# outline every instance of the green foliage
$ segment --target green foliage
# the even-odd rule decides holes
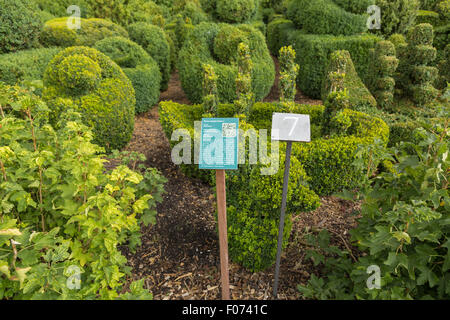
[[[351,233],[353,242],[361,252],[361,256],[350,261],[350,251],[329,246],[329,236],[325,230],[319,236],[323,245],[310,256],[321,257],[319,263],[325,275],[324,278],[312,277],[306,287],[298,287],[305,297],[327,299],[444,299],[450,298],[449,273],[450,266],[449,229],[450,198],[448,191],[449,151],[448,110],[445,122],[434,126],[431,132],[421,128],[416,128],[418,139],[417,143],[404,143],[387,152],[380,149],[376,152],[360,149],[359,155],[371,153],[374,159],[394,161],[392,168],[369,180],[357,195],[357,200],[362,200],[361,216],[358,220],[358,225]],[[368,266],[379,266],[381,272],[380,288],[370,290],[367,286]],[[356,161],[355,166],[362,167],[364,162]]]
[[[437,26],[440,22],[440,18],[438,13],[433,11],[421,10],[420,9],[417,13],[416,22],[418,24],[424,23],[428,23],[434,26]]]
[[[248,116],[251,108],[255,101],[254,99],[254,95],[252,91],[252,79],[253,63],[251,59],[251,55],[250,50],[248,45],[244,43],[240,43],[238,47],[238,59],[237,63],[238,69],[238,74],[236,79],[236,83],[237,95],[238,99],[234,102],[237,110],[239,114],[243,114]]]
[[[252,91],[254,92],[256,101],[262,100],[270,91],[275,77],[275,70],[273,61],[270,55],[263,35],[252,27],[247,25],[240,25],[232,26],[224,24],[202,23],[194,27],[189,33],[188,37],[179,53],[178,64],[178,68],[183,89],[192,103],[200,103],[202,100],[202,94],[203,64],[210,64],[214,69],[218,77],[218,91],[220,103],[232,103],[237,97],[236,83],[235,81],[238,71],[237,65],[232,63],[222,63],[219,58],[225,59],[228,53],[237,52],[239,41],[246,43],[249,47],[252,55],[253,68],[252,77]],[[215,41],[218,36],[224,41]],[[215,53],[219,52],[219,57]]]
[[[280,102],[294,102],[297,90],[296,89],[296,79],[300,68],[298,64],[295,64],[296,53],[291,46],[286,47],[282,47],[279,54],[280,68],[280,78],[279,82],[281,94],[280,95]]]
[[[302,29],[305,33],[316,34],[353,35],[366,31],[366,26],[367,16],[365,15],[351,13],[346,11],[331,0],[293,0],[289,2],[289,6],[287,12],[287,17],[292,21],[298,29]]]
[[[1,86],[0,91],[2,97],[0,119],[0,215],[0,299],[87,299],[151,299],[151,294],[143,288],[141,280],[130,285],[130,292],[124,294],[125,275],[131,270],[126,265],[127,260],[121,253],[118,247],[128,241],[131,249],[140,243],[140,223],[154,222],[156,204],[161,198],[163,179],[153,168],[141,174],[122,164],[112,171],[106,171],[104,165],[106,161],[101,148],[92,143],[93,133],[80,121],[80,115],[70,110],[63,114],[57,130],[48,123],[49,107],[31,93],[15,88]]]
[[[30,0],[37,4],[38,8],[45,12],[47,12],[53,16],[53,18],[58,17],[63,17],[68,15],[67,9],[72,5],[77,5],[80,9],[80,13],[82,18],[88,18],[93,17],[93,13],[91,8],[87,0]]]
[[[108,37],[119,36],[128,37],[127,31],[120,26],[107,20],[94,18],[86,19],[81,18],[81,29],[70,29],[67,24],[69,18],[64,17],[50,20],[45,23],[40,36],[40,43],[46,47],[56,46],[67,47],[79,45],[84,46],[93,46],[96,42]]]
[[[125,25],[129,20],[130,15],[130,11],[127,7],[128,0],[86,0],[88,4],[91,9],[93,17],[107,19],[113,22],[118,24]]]
[[[47,65],[51,60],[61,49],[59,48],[41,48],[39,49],[33,49],[21,51],[16,53],[12,53],[0,55],[0,80],[8,84],[13,85],[24,80],[42,80],[44,72]]]
[[[157,64],[141,46],[131,40],[121,37],[111,37],[102,40],[96,43],[95,48],[109,57],[122,68],[124,72],[131,81],[136,95],[136,113],[140,113],[148,111],[154,105],[158,102],[160,95],[160,88],[161,76],[159,68]]]
[[[164,30],[157,26],[142,22],[138,22],[129,26],[128,29],[130,35],[130,39],[142,46],[152,58],[156,61],[159,66],[161,74],[161,91],[167,90],[170,77],[171,64],[170,63],[170,47]]]
[[[371,77],[368,86],[381,108],[388,108],[393,105],[394,97],[395,81],[393,77],[399,64],[399,61],[396,57],[396,52],[394,44],[389,41],[381,41],[377,43],[373,52],[372,61],[370,72]]]
[[[358,110],[365,108],[365,107],[376,106],[376,101],[357,74],[349,52],[345,50],[341,50],[331,53],[326,74],[328,75],[324,78],[321,95],[323,102],[327,100],[329,94],[337,90],[347,90],[348,95],[345,100],[348,103],[346,107],[351,109]]]
[[[401,62],[401,71],[403,71],[403,79],[402,83],[406,91],[412,98],[414,102],[421,106],[425,105],[433,101],[438,96],[438,91],[432,86],[438,75],[438,70],[430,65],[436,58],[436,49],[432,46],[433,40],[433,27],[429,24],[419,24],[410,31],[407,39],[408,45],[405,49],[404,58]]]
[[[349,51],[358,75],[359,75],[365,84],[369,76],[369,68],[371,60],[370,51],[381,38],[373,35],[338,36],[324,35],[316,35],[306,34],[302,31],[289,28],[287,23],[280,31],[283,42],[279,45],[292,45],[297,54],[296,63],[301,66],[297,80],[297,85],[302,92],[307,95],[314,98],[321,98],[321,93],[322,83],[325,76],[330,54],[337,50],[345,50]],[[271,36],[269,33],[268,37],[270,40]]]
[[[373,4],[374,4],[374,0],[333,0],[335,3],[345,10],[352,13],[358,14],[362,14],[366,13],[369,6]]]
[[[203,88],[203,103],[204,113],[209,113],[215,116],[217,115],[217,106],[219,102],[218,100],[217,87],[217,77],[212,66],[207,64],[203,66],[204,71]]]
[[[256,12],[257,7],[258,3],[256,0],[216,0],[216,6],[217,14],[220,20],[221,21],[229,23],[243,23],[249,20],[253,17]]]
[[[52,119],[58,119],[71,105],[82,114],[84,123],[92,127],[95,136],[94,141],[109,150],[122,148],[131,138],[134,126],[135,104],[135,93],[130,81],[119,67],[112,60],[102,53],[94,49],[85,47],[72,47],[64,50],[54,57],[46,69],[44,76],[45,89],[42,96],[52,107]]]
[[[28,1],[24,0],[1,0],[0,3],[0,54],[38,47],[39,37],[39,32],[42,26],[41,21],[37,13],[37,7]]]
[[[166,11],[161,6],[157,5],[154,1],[146,0],[130,0],[126,6],[128,16],[126,21],[122,20],[121,24],[127,25],[139,22],[153,23],[156,18],[160,17],[163,19],[167,15]]]
[[[196,0],[175,0],[173,5],[171,9],[172,16],[180,15],[184,20],[189,19],[191,24],[195,25],[205,21],[209,21],[210,20],[207,14],[203,10],[200,1]]]
[[[267,41],[268,47],[270,51],[273,55],[278,55],[280,49],[288,43],[287,39],[288,33],[286,30],[292,30],[294,27],[292,21],[282,18],[274,19],[274,20],[268,24],[267,29]]]
[[[396,33],[402,34],[406,34],[410,28],[414,26],[417,14],[419,7],[419,0],[398,0],[394,1],[390,0],[376,0],[375,3],[380,8],[381,12],[381,33],[386,36],[389,36]]]

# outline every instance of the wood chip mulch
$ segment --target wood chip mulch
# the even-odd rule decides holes
[[[168,180],[165,186],[164,200],[157,208],[157,224],[142,228],[142,244],[134,254],[125,247],[121,248],[132,268],[132,276],[129,281],[145,278],[146,287],[153,293],[155,299],[167,300],[172,299],[186,300],[193,299],[221,299],[219,248],[214,215],[215,209],[215,198],[211,187],[199,181],[185,176],[171,160],[169,143],[163,132],[159,122],[158,109],[156,105],[152,110],[136,117],[134,136],[125,150],[137,151],[146,155],[148,159],[146,165],[157,168]],[[324,197],[320,208],[313,212],[299,214],[293,217],[293,227],[288,248],[282,254],[279,294],[278,299],[301,299],[296,285],[306,283],[311,274],[320,272],[305,255],[308,246],[305,242],[304,235],[322,228],[330,230],[333,244],[344,248],[349,245],[348,231],[355,227],[355,212],[358,208],[356,204],[331,197]],[[274,266],[263,272],[253,273],[248,271],[236,264],[230,262],[230,274],[231,294],[233,299],[272,299]],[[168,91],[161,94],[161,100],[170,100],[181,103],[190,103],[180,86],[177,72],[172,75]],[[309,99],[299,93],[296,100],[300,103],[318,104],[322,102]],[[278,89],[276,84],[268,98],[273,101],[278,99]]]

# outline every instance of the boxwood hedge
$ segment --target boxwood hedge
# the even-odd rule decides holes
[[[381,119],[348,109],[343,110],[339,116],[348,118],[350,126],[341,132],[334,132],[331,137],[320,137],[323,120],[324,106],[314,106],[291,104],[265,103],[255,103],[247,120],[241,118],[240,129],[269,129],[273,112],[287,112],[309,114],[311,119],[313,139],[309,144],[295,144],[293,148],[292,165],[288,197],[288,217],[284,237],[285,246],[290,233],[290,216],[301,211],[313,210],[319,206],[319,196],[331,194],[339,190],[358,186],[362,173],[352,165],[355,158],[355,152],[359,145],[368,145],[379,139],[387,143],[389,135],[389,128]],[[240,164],[238,170],[227,172],[227,191],[229,246],[231,259],[254,271],[265,269],[274,263],[276,251],[278,221],[280,209],[283,177],[285,143],[280,143],[279,170],[273,175],[261,175],[262,164],[249,164],[246,150],[246,164]],[[164,131],[169,140],[176,129],[184,129],[190,134],[192,159],[196,158],[194,145],[199,141],[195,134],[194,121],[200,121],[203,116],[203,105],[183,105],[172,102],[160,102],[160,120]],[[214,183],[214,178],[210,171],[200,170],[196,164],[181,164],[181,169],[187,174]],[[233,104],[223,104],[218,106],[218,117],[231,117],[237,113]],[[173,148],[181,141],[169,141]]]
[[[140,113],[148,111],[159,100],[160,94],[160,89],[161,75],[158,64],[154,60],[143,48],[136,43],[128,39],[121,37],[112,37],[101,40],[95,44],[95,48],[109,57],[121,67],[124,72],[131,81],[135,90],[136,98],[136,113]]]
[[[50,20],[45,23],[41,33],[40,41],[45,47],[58,46],[64,47],[77,46],[93,46],[96,42],[108,37],[119,36],[128,37],[127,31],[122,27],[107,20],[94,18],[86,19],[81,18],[81,29],[69,29],[67,25],[68,17],[63,17]]]
[[[131,139],[134,127],[135,103],[135,93],[131,83],[120,67],[104,54],[92,48],[78,46],[65,49],[56,55],[49,64],[44,75],[44,87],[43,97],[52,108],[51,117],[56,121],[61,113],[67,109],[73,107],[82,114],[83,122],[92,127],[94,134],[94,141],[109,150],[122,148]]]
[[[296,63],[300,65],[299,75],[297,79],[298,86],[305,94],[314,98],[320,98],[322,82],[326,74],[326,70],[331,52],[338,50],[347,50],[350,54],[357,72],[365,84],[370,76],[369,69],[371,60],[370,49],[374,48],[375,44],[381,40],[378,36],[367,34],[344,36],[323,35],[305,34],[303,30],[298,30],[286,21],[278,21],[280,27],[275,27],[277,20],[274,20],[271,24],[268,29],[268,38],[271,42],[270,47],[276,50],[280,46],[292,45],[297,54]],[[276,56],[278,52],[272,52]],[[275,35],[270,33],[275,31]]]
[[[252,85],[256,100],[261,100],[269,93],[275,78],[275,72],[274,63],[269,53],[265,39],[261,32],[248,25],[233,25],[209,23],[204,22],[196,26],[189,34],[179,54],[178,63],[178,68],[183,89],[192,103],[198,103],[202,102],[202,64],[209,64],[213,67],[218,77],[218,92],[220,101],[224,103],[233,102],[236,98],[236,84],[237,68],[236,64],[237,48],[240,42],[244,42],[249,45],[253,64]]]

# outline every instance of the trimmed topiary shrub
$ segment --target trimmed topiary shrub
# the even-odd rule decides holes
[[[438,26],[440,23],[440,18],[438,13],[433,11],[421,10],[420,9],[417,13],[416,22],[418,24],[424,23],[428,23],[434,26]]]
[[[126,6],[128,13],[128,17],[126,21],[122,21],[122,23],[127,25],[139,22],[153,23],[156,17],[160,17],[163,19],[169,13],[160,6],[153,1],[149,0],[130,0]]]
[[[270,51],[273,55],[278,55],[280,49],[284,46],[288,44],[288,32],[285,30],[294,30],[294,25],[292,21],[282,18],[272,20],[267,27],[267,41],[268,47]]]
[[[287,12],[287,16],[295,25],[298,29],[302,29],[305,33],[316,34],[351,35],[364,32],[367,28],[366,24],[368,16],[364,15],[351,13],[346,11],[331,0],[292,0],[289,4]]]
[[[318,133],[323,123],[324,106],[288,105],[276,103],[256,103],[251,109],[248,122],[240,120],[240,130],[257,129],[271,129],[272,112],[286,112],[310,114],[314,140],[309,144],[294,144],[289,186],[287,216],[304,211],[313,210],[319,206],[319,195],[331,194],[344,188],[358,186],[362,173],[352,164],[355,159],[355,150],[361,145],[371,145],[377,138],[386,143],[389,135],[389,128],[381,119],[347,109],[342,111],[342,116],[349,120],[349,126],[344,130],[335,132],[334,136],[330,138],[321,137]],[[227,171],[227,191],[229,246],[231,259],[254,271],[262,270],[272,265],[275,260],[279,216],[283,183],[284,159],[285,143],[280,143],[280,158],[273,161],[279,165],[278,171],[271,171],[272,175],[261,175],[261,168],[268,169],[269,165],[249,164],[248,147],[245,152],[245,164],[240,164],[238,170]],[[171,102],[160,102],[160,120],[164,131],[173,147],[181,141],[171,141],[172,133],[178,129],[187,130],[190,134],[191,148],[191,161],[196,157],[194,122],[201,119],[204,111],[202,105],[182,105]],[[180,165],[182,170],[187,174],[214,183],[211,173],[207,171],[198,169],[198,165],[185,163]],[[232,105],[219,105],[217,117],[230,117],[237,113],[236,107]],[[284,237],[285,246],[290,233],[290,222],[288,217]],[[272,159],[274,155],[269,152],[268,157]],[[272,150],[270,144],[267,150]]]
[[[255,15],[258,5],[257,0],[216,0],[216,9],[217,15],[222,22],[233,23],[242,23],[247,21]]]
[[[341,51],[336,51],[331,54],[326,73],[327,75],[324,79],[322,87],[321,96],[323,101],[327,100],[328,95],[332,92],[332,88],[337,86],[333,82],[337,80],[333,76],[336,72],[344,74],[343,83],[342,82],[343,89],[347,89],[348,93],[348,108],[355,110],[363,109],[367,107],[376,107],[376,101],[364,84],[357,73],[354,66],[349,52],[345,50],[339,50]]]
[[[369,77],[369,68],[371,60],[370,51],[380,39],[378,36],[366,34],[361,35],[345,36],[319,35],[306,34],[301,30],[297,30],[293,27],[289,28],[287,24],[280,30],[282,35],[279,39],[284,39],[282,45],[292,45],[297,54],[296,63],[301,66],[297,80],[297,84],[299,88],[304,94],[317,99],[321,97],[321,93],[322,83],[325,76],[330,54],[335,51],[340,50],[346,50],[350,52],[357,73],[365,84]],[[268,37],[270,40],[271,36],[269,33]]]
[[[290,102],[294,102],[297,91],[296,86],[296,80],[300,68],[298,64],[295,63],[296,53],[291,46],[286,47],[282,47],[279,52],[280,72],[279,87],[280,85],[280,101],[288,103]]]
[[[370,72],[371,77],[368,86],[377,101],[379,106],[383,108],[391,107],[394,100],[394,95],[395,83],[394,76],[400,61],[396,57],[396,52],[394,44],[389,41],[381,41],[376,44],[375,48],[373,51],[372,61]]]
[[[237,68],[236,63],[238,46],[242,41],[249,46],[253,62],[252,83],[252,88],[256,101],[263,99],[269,93],[275,78],[275,70],[273,61],[270,55],[263,35],[252,27],[247,25],[241,25],[233,26],[225,24],[201,23],[192,30],[179,53],[178,68],[183,89],[192,103],[198,103],[202,102],[202,94],[203,64],[210,64],[214,69],[218,77],[218,94],[221,103],[232,103],[237,97],[235,80],[237,76]]]
[[[381,33],[387,36],[397,33],[406,34],[409,29],[415,25],[416,18],[419,7],[419,0],[376,0],[376,5],[380,7],[381,13]]]
[[[24,80],[40,80],[43,78],[44,72],[48,64],[59,51],[61,51],[61,48],[41,48],[37,49],[33,49],[0,55],[0,80],[10,85],[13,85]]]
[[[54,123],[69,105],[74,105],[77,111],[81,113],[84,123],[92,127],[94,134],[94,141],[108,150],[119,149],[125,146],[131,139],[134,127],[135,103],[135,93],[131,83],[119,66],[104,54],[94,49],[86,47],[70,47],[57,54],[49,64],[44,75],[44,87],[43,98],[53,107],[51,117]]]
[[[30,1],[36,3],[39,8],[40,9],[49,13],[54,17],[52,18],[67,16],[68,14],[67,10],[70,6],[74,5],[80,7],[80,13],[82,18],[89,18],[93,17],[93,13],[91,7],[88,2],[88,0],[32,0]]]
[[[25,0],[0,0],[0,54],[3,53],[13,52],[36,47],[39,45],[39,33],[42,25],[41,22],[36,5]]]
[[[96,42],[108,37],[119,36],[128,37],[127,31],[120,26],[107,20],[94,18],[88,19],[81,19],[81,29],[69,29],[67,25],[67,17],[57,18],[46,22],[42,30],[40,42],[46,47],[57,46],[63,47],[76,46],[93,46]]]
[[[121,37],[110,37],[102,40],[96,43],[95,48],[109,57],[121,67],[124,72],[131,81],[135,90],[136,98],[136,114],[148,111],[152,106],[158,102],[160,95],[160,89],[161,75],[158,64],[154,60],[143,48],[136,43],[128,39]]]
[[[200,1],[196,0],[175,0],[173,5],[171,9],[172,16],[180,15],[184,20],[189,19],[190,23],[195,25],[205,21],[210,21],[209,17],[203,10]]]
[[[145,50],[157,63],[160,69],[162,78],[161,83],[161,90],[163,91],[167,90],[170,77],[171,64],[170,61],[171,56],[170,53],[170,46],[165,33],[161,27],[142,22],[138,22],[129,26],[128,29],[130,35],[130,39],[142,46]]]
[[[405,62],[407,72],[405,76],[407,80],[406,89],[412,97],[414,102],[421,106],[423,106],[432,101],[437,97],[438,91],[432,86],[438,75],[438,71],[436,67],[431,66],[431,64],[436,58],[437,50],[432,46],[433,42],[433,27],[429,24],[420,24],[415,27],[409,32],[408,37],[407,58]]]

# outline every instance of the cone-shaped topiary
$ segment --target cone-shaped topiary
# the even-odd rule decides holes
[[[49,64],[44,75],[44,87],[43,98],[53,107],[51,118],[56,121],[66,108],[73,107],[82,114],[83,122],[93,128],[95,142],[109,150],[123,148],[131,139],[134,126],[135,104],[135,93],[131,83],[119,66],[104,54],[94,49],[86,47],[70,47],[57,54]]]

